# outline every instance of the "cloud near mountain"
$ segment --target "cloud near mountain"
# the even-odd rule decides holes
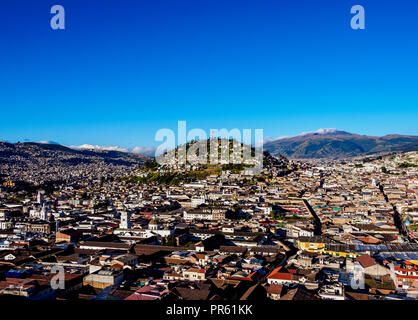
[[[141,154],[150,156],[154,156],[154,155],[156,148],[154,147],[143,147],[137,146],[133,148],[129,148],[117,146],[105,146],[86,144],[82,144],[84,145],[76,146],[70,146],[68,147],[73,149],[80,150],[89,150],[110,151],[116,151],[130,153]]]
[[[141,154],[150,156],[154,156],[156,149],[156,147],[142,147],[136,146],[138,147],[134,147],[131,151],[133,153]]]
[[[39,141],[40,144],[46,144],[59,145],[59,143],[54,141]]]

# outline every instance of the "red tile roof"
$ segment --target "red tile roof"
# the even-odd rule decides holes
[[[191,268],[187,270],[186,271],[186,272],[190,272],[201,273],[205,274],[206,272],[206,270],[205,269]]]
[[[271,284],[273,285],[271,285],[267,288],[267,292],[270,294],[276,294],[280,295],[281,294],[283,289],[283,285]]]
[[[363,268],[366,268],[374,265],[375,264],[376,264],[375,260],[369,255],[368,254],[364,254],[364,255],[357,257],[356,260],[360,263]]]
[[[292,273],[289,273],[288,270],[287,270],[281,266],[272,271],[267,278],[269,279],[288,280],[292,280]]]

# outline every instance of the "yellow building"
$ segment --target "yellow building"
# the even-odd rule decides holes
[[[326,240],[319,236],[317,237],[313,236],[315,237],[300,237],[297,241],[297,245],[298,249],[303,250],[310,252],[312,252],[323,253],[325,249],[325,244]]]
[[[358,256],[360,256],[360,254],[358,254],[351,252],[342,252],[330,250],[324,250],[323,253],[326,254],[334,256],[336,256],[348,258],[354,258]]]
[[[9,180],[7,181],[2,184],[6,187],[14,187],[15,185],[15,183],[11,180]]]

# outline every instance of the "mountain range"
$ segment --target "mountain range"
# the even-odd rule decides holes
[[[321,129],[314,132],[307,132],[296,136],[288,137],[281,137],[277,139],[268,141],[264,145],[264,149],[269,151],[274,155],[284,155],[292,159],[340,159],[361,156],[397,152],[405,152],[418,150],[418,136],[414,136],[393,134],[380,137],[355,134],[335,129]]]
[[[293,136],[285,136],[272,140],[271,139],[265,140],[264,149],[276,156],[284,156],[291,159],[341,159],[360,156],[374,155],[397,152],[406,152],[418,150],[418,136],[393,134],[382,136],[375,136],[361,135],[335,129],[320,129],[313,132],[306,132]],[[29,147],[45,151],[59,151],[67,154],[71,154],[75,158],[87,158],[92,157],[97,160],[101,159],[107,162],[118,162],[122,161],[133,162],[142,161],[154,156],[155,147],[142,147],[128,148],[116,146],[103,146],[86,144],[78,146],[72,146],[66,147],[52,141],[42,141],[38,143],[31,142],[19,143],[10,143],[0,141],[0,161],[5,160],[8,156],[21,154],[24,156]]]
[[[56,143],[46,142],[34,143],[36,142],[12,143],[0,141],[0,163],[23,163],[37,165],[40,161],[53,162],[55,165],[59,163],[69,165],[74,165],[82,163],[106,163],[116,165],[122,165],[129,166],[142,163],[151,157],[138,154],[123,152],[115,150],[79,150],[60,145]]]

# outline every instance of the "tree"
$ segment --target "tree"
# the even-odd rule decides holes
[[[154,170],[158,168],[159,166],[157,162],[156,162],[154,158],[153,160],[148,160],[144,163],[144,167],[147,169]]]
[[[165,245],[170,246],[177,246],[177,240],[175,236],[174,235],[170,235],[168,236],[167,236],[166,240]]]

